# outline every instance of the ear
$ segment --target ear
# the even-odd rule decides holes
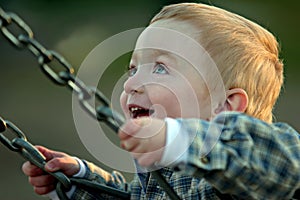
[[[226,111],[232,111],[245,112],[246,109],[248,105],[248,96],[245,90],[244,90],[240,88],[232,88],[234,89],[227,90],[226,93],[226,99],[224,107]]]

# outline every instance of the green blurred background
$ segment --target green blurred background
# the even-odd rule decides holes
[[[126,1],[56,0],[0,0],[0,5],[4,10],[15,12],[27,22],[35,33],[35,38],[48,48],[60,52],[77,69],[90,51],[102,41],[113,35],[129,29],[146,26],[151,18],[165,5],[184,1],[161,0],[143,1],[138,0]],[[88,152],[82,144],[76,132],[72,115],[72,94],[66,88],[55,85],[41,72],[35,58],[27,51],[20,51],[13,47],[0,35],[0,65],[1,81],[0,116],[13,122],[26,133],[29,140],[35,144],[40,144],[85,158],[94,162],[109,170],[109,166],[104,166],[92,156]],[[300,34],[300,3],[290,0],[283,1],[259,0],[204,0],[194,2],[202,2],[218,6],[237,13],[257,22],[273,32],[280,41],[282,50],[281,56],[284,60],[285,66],[285,85],[275,110],[276,119],[290,124],[298,130],[300,130],[299,116],[300,112],[300,96],[299,92],[300,78],[300,71],[298,65],[300,42],[299,38]],[[0,148],[0,199],[16,200],[21,199],[43,199],[35,195],[25,176],[21,172],[22,158],[18,155],[9,151],[1,143]],[[100,89],[109,97],[112,85],[123,72],[128,56],[116,62],[105,75],[102,80]],[[131,174],[126,174],[127,178],[131,178]]]

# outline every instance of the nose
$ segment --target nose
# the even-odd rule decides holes
[[[139,73],[137,72],[136,74],[130,77],[125,81],[124,86],[124,90],[126,94],[136,94],[134,93],[140,94],[144,92],[144,87],[143,80]]]

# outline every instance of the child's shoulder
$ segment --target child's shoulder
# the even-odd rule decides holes
[[[254,117],[248,115],[244,113],[232,111],[224,111],[217,115],[213,120],[215,122],[219,124],[223,124],[225,128],[226,127],[231,127],[233,130],[251,133],[252,132],[259,132],[267,134],[273,133],[280,134],[288,133],[289,135],[293,135],[299,137],[300,137],[299,133],[290,125],[284,122],[268,123],[264,121]]]

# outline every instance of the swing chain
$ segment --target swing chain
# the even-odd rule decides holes
[[[6,147],[12,151],[20,154],[24,158],[28,161],[35,165],[46,172],[44,169],[46,163],[46,159],[42,153],[33,145],[29,142],[28,142],[26,137],[24,133],[16,126],[10,121],[4,120],[0,116],[0,140]],[[46,171],[51,175],[56,178],[57,182],[56,189],[58,195],[61,200],[69,200],[65,193],[71,189],[72,185],[78,186],[92,192],[96,191],[100,191],[106,194],[114,196],[121,199],[130,199],[130,193],[127,191],[123,191],[103,185],[87,180],[83,178],[68,178],[66,175],[59,171],[54,172],[50,172]],[[13,133],[16,137],[10,139],[3,134],[7,132]]]
[[[20,49],[29,49],[38,60],[38,62],[43,72],[55,83],[62,86],[66,86],[77,94],[79,102],[83,109],[96,120],[105,122],[111,129],[117,133],[121,124],[123,124],[125,120],[119,113],[112,110],[108,98],[96,88],[88,87],[78,78],[74,74],[74,68],[60,54],[55,51],[46,49],[44,46],[34,39],[33,33],[30,27],[19,17],[15,13],[5,12],[0,6],[0,30],[5,37],[16,47]],[[159,173],[158,171],[153,171],[152,173],[156,178],[159,183],[170,197],[175,200],[180,199],[175,192]],[[56,190],[61,199],[68,199],[63,192],[61,192],[60,185],[62,185],[68,189],[68,184],[61,181],[59,181]],[[18,35],[9,30],[8,27],[14,23],[24,32]],[[113,192],[112,193],[117,196],[121,193],[120,197],[124,200],[124,197],[128,197],[128,193],[122,194],[122,191]],[[54,67],[50,64],[54,62],[59,63],[63,70],[57,70],[57,66]],[[94,102],[94,105],[99,104],[96,108],[90,103],[93,98],[99,102]],[[102,190],[107,193],[112,191],[112,188]],[[105,186],[96,185],[98,189],[100,189]],[[77,183],[75,181],[71,183]]]
[[[29,161],[43,170],[46,163],[46,160],[44,156],[39,152],[37,148],[27,141],[27,139],[24,133],[16,126],[11,122],[6,120],[3,120],[0,116],[0,141],[8,148],[12,151],[19,153],[22,157]],[[53,173],[49,173],[53,176],[60,182],[65,190],[69,190],[71,187],[71,183],[70,181],[63,173],[59,172],[55,172]],[[16,136],[12,139],[10,139],[3,134],[7,131],[14,134]]]
[[[36,57],[41,68],[45,75],[55,83],[61,86],[66,86],[73,91],[77,96],[80,104],[86,112],[99,121],[103,121],[111,128],[115,131],[118,131],[119,127],[124,121],[123,117],[119,114],[111,110],[109,100],[96,88],[87,86],[78,78],[74,74],[75,71],[71,64],[61,55],[57,52],[53,50],[49,50],[36,40],[31,29],[19,16],[14,13],[6,12],[0,7],[0,30],[7,40],[12,44],[19,49],[27,49]],[[9,28],[15,24],[20,30],[18,31]],[[96,108],[92,105],[98,105]]]

